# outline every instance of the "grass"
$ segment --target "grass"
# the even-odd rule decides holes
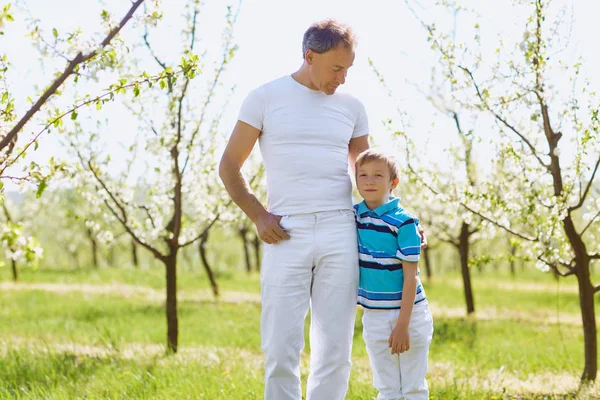
[[[129,296],[100,291],[89,293],[68,290],[70,285],[84,283],[99,285],[116,284],[138,285],[161,293],[165,281],[161,270],[108,269],[59,271],[40,270],[22,272],[24,290],[0,290],[0,321],[9,321],[0,325],[0,398],[43,399],[119,399],[123,398],[262,399],[262,358],[259,327],[260,304],[256,302],[217,303],[184,296],[179,305],[180,351],[176,356],[164,355],[166,326],[162,301],[141,295]],[[510,289],[511,277],[473,276],[477,310],[522,311],[521,317],[485,318],[435,315],[435,332],[431,350],[429,379],[432,399],[586,399],[600,394],[597,386],[577,394],[577,379],[583,365],[583,341],[581,327],[573,323],[555,323],[568,314],[578,315],[577,296],[571,280],[560,284],[558,297],[553,281],[543,276],[537,281],[525,277],[516,281],[522,286]],[[361,336],[361,310],[357,309],[353,354],[354,361],[348,399],[372,399],[376,394],[372,386],[367,356]],[[464,308],[462,292],[456,276],[435,276],[425,287],[433,306]],[[221,289],[227,291],[245,291],[256,295],[259,290],[259,276],[233,273],[220,276]],[[187,293],[206,290],[208,285],[201,271],[186,270],[179,274],[180,288]],[[52,282],[64,285],[64,293],[28,288],[26,283]],[[302,368],[304,383],[308,372],[308,335]],[[532,318],[536,313],[551,316],[547,322]]]

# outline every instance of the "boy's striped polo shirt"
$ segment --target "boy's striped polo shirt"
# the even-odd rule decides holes
[[[367,308],[378,309],[400,309],[404,279],[402,265],[402,261],[413,262],[419,262],[421,239],[417,229],[418,220],[401,207],[399,203],[400,198],[390,197],[388,202],[373,210],[368,209],[364,201],[354,206],[358,231],[360,278],[358,298],[358,303]],[[421,281],[417,277],[417,293],[414,304],[425,300],[425,293]]]

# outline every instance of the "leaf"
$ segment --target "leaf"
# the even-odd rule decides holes
[[[58,36],[58,32],[56,28],[53,28],[52,32],[54,37],[57,38]]]
[[[76,111],[73,111],[71,114],[71,120],[76,120],[78,116],[78,115]]]
[[[39,185],[36,194],[36,198],[40,198],[44,191],[47,187],[47,184],[45,180],[42,180]]]

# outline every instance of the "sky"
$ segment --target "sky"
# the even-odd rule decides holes
[[[395,122],[394,128],[399,129],[397,108],[407,113],[411,124],[409,135],[418,144],[421,158],[435,160],[444,158],[444,150],[457,138],[451,120],[437,114],[421,93],[427,90],[435,57],[426,42],[424,30],[402,0],[305,0],[298,2],[275,0],[244,0],[234,31],[234,40],[239,49],[225,76],[224,83],[228,86],[235,84],[235,91],[230,99],[220,127],[226,136],[233,128],[240,105],[247,93],[259,85],[295,71],[301,64],[301,43],[303,33],[312,22],[326,18],[334,18],[353,26],[359,41],[355,63],[342,90],[358,97],[365,105],[369,118],[372,135],[379,146],[390,146],[391,138],[382,121],[391,117]],[[64,67],[64,62],[41,64],[37,51],[31,46],[24,21],[19,20],[5,27],[6,33],[0,40],[0,53],[6,53],[14,67],[10,82],[12,93],[18,93],[17,110],[25,111],[24,99],[37,93],[36,87],[42,87],[51,82],[53,74]],[[86,32],[100,32],[100,9],[108,9],[116,16],[122,16],[130,5],[129,0],[21,0],[18,4],[27,6],[32,16],[39,18],[48,35],[55,27],[61,34],[79,26]],[[476,5],[481,16],[482,35],[487,38],[484,44],[491,50],[499,38],[508,41],[522,36],[525,15],[515,14],[511,1],[469,0],[462,3]],[[594,76],[600,69],[600,56],[597,51],[598,24],[595,18],[600,5],[595,2],[572,0],[574,24],[571,33],[571,47],[584,57],[584,66],[598,85],[600,79]],[[237,1],[205,0],[201,20],[202,46],[218,55],[226,4],[237,5]],[[151,36],[160,54],[168,58],[177,48],[176,44],[180,29],[176,16],[185,0],[166,0],[161,3],[166,15],[157,32]],[[135,122],[124,109],[115,108],[110,111],[123,129],[105,131],[107,143],[118,148],[127,138],[123,131],[135,131]],[[41,138],[39,150],[29,156],[42,162],[52,156],[64,156],[64,151],[54,133]],[[451,20],[433,10],[433,1],[422,0],[418,3],[410,1],[417,13],[428,22],[435,20],[448,29]],[[369,57],[374,61],[393,93],[393,99],[379,82],[368,62]],[[457,28],[465,37],[474,35],[473,26],[464,24]],[[132,41],[132,30],[126,28],[124,38]],[[89,90],[96,93],[112,80]],[[29,123],[24,133],[34,131],[35,126]]]

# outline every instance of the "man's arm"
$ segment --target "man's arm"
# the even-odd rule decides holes
[[[232,199],[254,223],[262,240],[270,244],[276,243],[283,239],[288,239],[289,235],[279,226],[280,217],[269,213],[251,191],[241,172],[241,168],[249,156],[260,134],[260,130],[239,120],[235,126],[219,165],[219,175]]]
[[[352,138],[349,143],[349,150],[348,154],[349,162],[354,176],[355,174],[355,163],[357,158],[359,154],[366,150],[370,148],[369,141],[369,135],[363,135],[363,136]]]

